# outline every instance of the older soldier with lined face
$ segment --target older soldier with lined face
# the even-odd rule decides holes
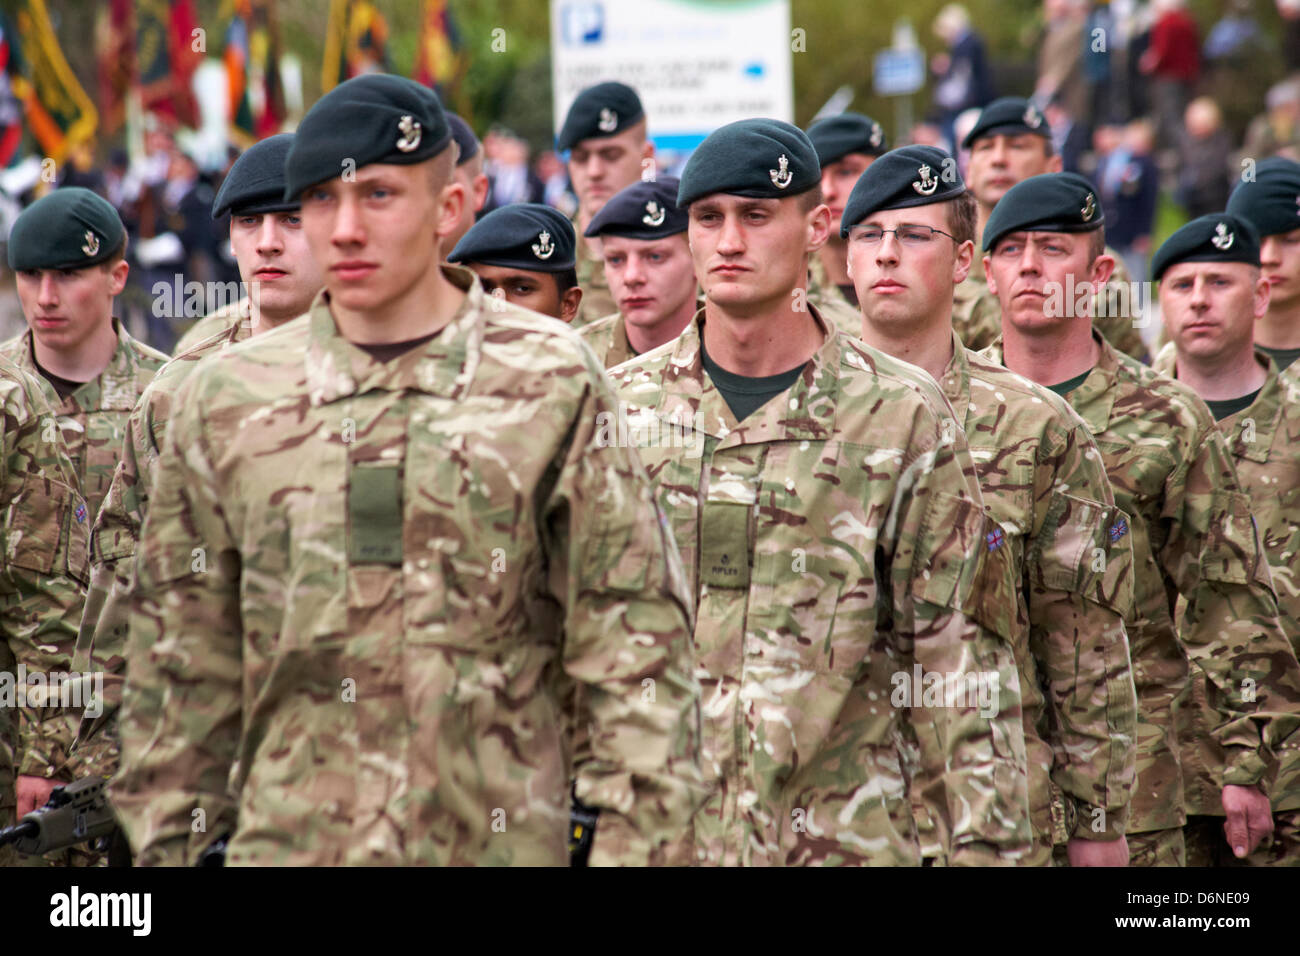
[[[1294,650],[1300,650],[1300,587],[1295,559],[1300,545],[1300,383],[1279,374],[1275,359],[1253,343],[1253,335],[1270,311],[1269,295],[1274,285],[1261,272],[1262,255],[1249,222],[1232,214],[1217,214],[1196,219],[1173,234],[1155,255],[1153,272],[1160,284],[1161,311],[1172,341],[1158,357],[1154,367],[1196,391],[1210,409],[1230,449],[1238,477],[1249,496],[1277,598],[1281,623]],[[1179,712],[1184,764],[1195,769],[1185,786],[1190,817],[1184,829],[1189,865],[1223,865],[1236,862],[1222,837],[1223,813],[1212,777],[1224,758],[1206,732],[1214,720],[1203,675],[1194,669],[1190,696]],[[1275,835],[1271,846],[1252,852],[1243,862],[1252,865],[1297,865],[1300,858],[1300,764],[1293,750],[1284,755],[1272,793]]]
[[[1003,634],[980,625],[998,619],[1009,600],[1008,568],[998,550],[987,550],[980,495],[964,443],[946,402],[929,378],[835,330],[814,306],[802,308],[809,258],[825,241],[830,226],[815,152],[805,133],[783,122],[758,119],[723,126],[698,147],[683,172],[677,203],[689,211],[689,240],[707,303],[678,338],[609,371],[627,408],[626,440],[640,448],[685,560],[697,617],[695,633],[705,712],[703,762],[712,789],[680,858],[716,865],[921,864],[906,782],[929,786],[945,855],[955,864],[1015,862],[1029,849],[1019,682]],[[924,698],[936,678],[962,694]]]
[[[999,526],[994,532],[1013,561],[1016,586],[1013,637],[1023,696],[1034,850],[1024,863],[1050,866],[1055,844],[1066,844],[1071,865],[1128,865],[1126,827],[1134,773],[1135,698],[1123,617],[1132,607],[1132,557],[1125,516],[1116,508],[1099,452],[1084,423],[1059,397],[964,348],[952,325],[952,289],[971,268],[975,205],[950,155],[933,147],[909,146],[884,154],[854,186],[843,216],[850,272],[859,289],[865,343],[926,370],[941,384],[966,434],[986,504]],[[917,813],[926,833],[925,812]]]
[[[985,271],[1002,307],[1004,339],[984,354],[1062,395],[1088,424],[1102,454],[1118,506],[1131,518],[1135,564],[1135,613],[1127,621],[1139,707],[1137,779],[1128,836],[1133,865],[1184,865],[1184,831],[1194,770],[1182,762],[1175,716],[1195,664],[1204,675],[1213,721],[1202,729],[1225,755],[1214,770],[1230,846],[1239,858],[1253,850],[1271,828],[1267,793],[1280,755],[1300,725],[1300,670],[1277,620],[1277,607],[1247,498],[1235,475],[1230,454],[1206,407],[1193,391],[1116,352],[1091,326],[1091,295],[1104,285],[1114,262],[1103,251],[1104,214],[1091,183],[1074,173],[1032,177],[1009,190],[995,209],[983,235]],[[1180,595],[1187,605],[1181,628],[1175,624],[1173,598]]]
[[[584,236],[593,218],[615,194],[653,171],[654,144],[648,139],[646,117],[639,96],[630,86],[616,82],[604,82],[582,90],[571,104],[557,138],[557,150],[569,153],[567,165],[571,182],[578,199],[578,208],[572,220],[574,231],[579,236],[577,276],[587,302],[576,324],[580,326],[609,314],[617,308],[604,275],[599,241]]]
[[[697,311],[697,283],[687,235],[688,216],[675,204],[679,181],[672,176],[657,180],[638,182],[618,193],[594,218],[586,234],[601,241],[607,278],[619,311],[583,327],[580,333],[608,368],[677,338]]]
[[[1003,97],[987,105],[962,143],[970,152],[968,177],[977,205],[976,235],[981,235],[996,206],[1012,187],[1030,177],[1062,171],[1062,159],[1054,150],[1050,125],[1041,111],[1026,98]],[[1107,256],[1112,259],[1111,282],[1100,299],[1106,308],[1096,308],[1093,322],[1104,337],[1122,352],[1143,362],[1149,357],[1138,327],[1140,296],[1132,296],[1130,278],[1115,254],[1107,249]],[[977,261],[954,293],[954,326],[969,348],[982,349],[1000,335],[999,302],[987,284],[982,261]]]
[[[308,111],[286,163],[286,198],[302,196],[304,229],[327,284],[306,318],[202,362],[178,392],[141,545],[122,719],[123,764],[111,792],[141,863],[187,863],[225,833],[234,864],[565,864],[571,778],[579,800],[602,811],[591,862],[649,863],[686,823],[698,799],[698,704],[681,567],[640,464],[626,448],[596,443],[596,421],[615,405],[595,358],[564,325],[506,303],[489,304],[472,272],[441,264],[441,245],[458,220],[465,191],[453,181],[448,127],[433,92],[405,78],[373,73],[339,85]],[[572,766],[569,717],[591,732],[585,759]],[[582,702],[578,714],[561,713],[567,698]]]

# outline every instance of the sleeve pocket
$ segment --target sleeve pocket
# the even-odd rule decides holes
[[[89,515],[81,496],[60,481],[32,475],[25,478],[9,509],[6,536],[10,562],[13,566],[41,574],[67,574],[84,584],[87,580],[87,549],[89,529]]]
[[[1126,618],[1131,617],[1134,605],[1132,539],[1131,520],[1116,506],[1083,499],[1064,493],[1055,493],[1049,507],[1033,562],[1036,583],[1043,588],[1077,593],[1095,603],[1114,610]]]
[[[1220,490],[1212,493],[1210,513],[1211,519],[1200,559],[1202,578],[1223,583],[1247,584],[1258,576],[1264,577],[1271,588],[1271,581],[1262,565],[1262,553],[1256,525],[1251,510],[1249,498],[1242,492]]]

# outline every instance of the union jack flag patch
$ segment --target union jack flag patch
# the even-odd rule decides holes
[[[1109,530],[1109,535],[1112,542],[1116,542],[1124,536],[1128,531],[1128,526],[1126,520],[1121,517]]]
[[[78,523],[84,523],[87,517],[87,511],[86,507],[83,503],[79,503],[74,510],[74,515]]]
[[[986,535],[987,547],[990,552],[1000,547],[1004,542],[1004,535],[1001,529],[996,529]]]

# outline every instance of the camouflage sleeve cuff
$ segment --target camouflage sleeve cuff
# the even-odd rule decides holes
[[[1127,804],[1117,809],[1110,809],[1075,800],[1075,824],[1070,834],[1070,839],[1078,839],[1099,842],[1111,842],[1119,839],[1126,834],[1130,818],[1131,804]]]
[[[1231,748],[1227,752],[1224,768],[1223,784],[1249,787],[1260,786],[1267,791],[1271,786],[1276,773],[1276,764],[1271,764],[1260,756],[1258,751],[1245,748]]]
[[[1006,855],[1004,851],[991,843],[979,842],[970,842],[953,848],[944,865],[955,867],[975,867],[1016,866],[1020,861],[1019,854],[1013,858]]]
[[[626,817],[603,809],[598,820],[588,862],[588,866],[648,866],[653,855],[650,841],[637,831]]]

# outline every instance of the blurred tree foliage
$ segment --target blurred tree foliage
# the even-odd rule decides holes
[[[449,104],[465,115],[480,134],[495,122],[510,127],[539,149],[551,145],[551,92],[548,3],[543,0],[448,0],[468,62]],[[930,26],[946,0],[791,0],[791,26],[804,30],[803,51],[793,53],[796,123],[806,124],[836,88],[848,83],[856,93],[851,108],[876,116],[896,139],[893,102],[872,94],[872,59],[875,52],[891,45],[895,23],[907,17],[928,57],[943,48]],[[1032,90],[1038,34],[1042,27],[1042,0],[965,0],[976,28],[987,42],[1000,94],[1026,94]],[[320,69],[330,0],[279,0],[275,6],[285,47],[302,59],[306,102],[312,103],[320,94]],[[93,0],[46,0],[69,62],[92,97],[97,79],[92,25],[101,4]],[[371,0],[388,20],[393,70],[409,75],[415,60],[421,9],[420,0]],[[200,25],[206,30],[208,55],[221,56],[230,0],[197,0]],[[1191,0],[1189,5],[1201,27],[1202,39],[1224,10],[1223,0]],[[1266,35],[1278,38],[1281,30],[1273,0],[1255,0],[1254,11]],[[1258,63],[1262,86],[1278,77],[1274,59],[1265,57]],[[922,90],[913,100],[913,113],[919,120],[928,108],[928,90]],[[6,9],[15,6],[18,0],[2,0]]]

